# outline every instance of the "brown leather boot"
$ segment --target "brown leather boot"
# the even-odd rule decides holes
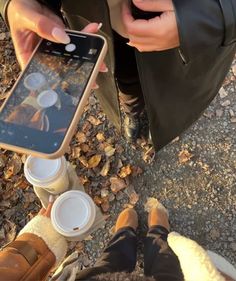
[[[121,212],[118,217],[116,223],[115,228],[115,232],[116,232],[120,229],[124,227],[131,227],[135,230],[137,229],[138,225],[138,216],[135,210],[131,208],[127,208]]]
[[[165,227],[168,231],[170,231],[170,227],[169,223],[168,212],[166,208],[159,202],[158,203],[158,204],[153,207],[152,208],[149,213],[148,218],[148,227],[150,228],[151,226],[158,225]]]

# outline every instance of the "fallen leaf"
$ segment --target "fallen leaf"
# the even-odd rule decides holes
[[[86,185],[84,184],[89,183],[89,180],[86,175],[81,175],[77,177],[79,178],[79,180],[82,185]]]
[[[193,154],[192,154],[187,150],[185,149],[181,151],[178,156],[179,158],[179,163],[182,164],[183,164],[189,161],[193,156]]]
[[[83,142],[80,146],[81,150],[85,153],[87,153],[89,150],[90,149],[88,144],[84,143]]]
[[[104,152],[105,150],[105,155],[108,157],[110,157],[114,155],[116,149],[112,146],[110,145],[109,145],[105,147]]]
[[[81,153],[81,148],[77,146],[73,146],[75,147],[72,147],[71,153],[71,157],[74,158],[79,158]]]
[[[148,163],[148,164],[152,163],[155,157],[155,150],[153,146],[150,146],[148,145],[145,152],[144,151],[143,158],[144,162]]]
[[[115,177],[111,177],[110,179],[111,187],[112,192],[116,193],[125,188],[126,188],[126,184],[124,180],[120,178],[113,176]]]
[[[135,205],[138,201],[139,200],[139,196],[136,192],[133,185],[129,185],[124,191],[128,196],[129,198],[129,202],[131,205]]]
[[[98,119],[91,115],[92,116],[89,116],[87,120],[93,125],[96,126],[100,125],[102,122]]]
[[[10,221],[5,219],[3,226],[4,226],[5,233],[5,237],[4,244],[7,244],[11,242],[15,239],[16,235],[16,228],[17,230],[16,224]]]
[[[82,143],[86,142],[87,139],[85,134],[82,132],[77,132],[76,136],[75,136],[77,141],[80,143]]]
[[[104,213],[108,212],[108,211],[110,207],[109,201],[108,200],[106,201],[101,204],[101,208]]]
[[[97,167],[101,160],[102,156],[99,154],[97,154],[93,156],[88,160],[88,168],[93,168]]]
[[[7,162],[7,158],[6,155],[1,153],[0,156],[0,168],[4,168],[5,167]]]
[[[79,160],[82,164],[84,166],[87,168],[88,166],[88,162],[85,156],[81,156],[80,158],[79,156]]]
[[[105,139],[104,134],[102,133],[98,133],[96,136],[97,140],[100,142],[104,141]]]
[[[110,160],[107,160],[102,169],[100,173],[100,175],[104,177],[108,175],[110,168]]]
[[[21,158],[16,154],[14,154],[14,155],[10,161],[8,162],[6,170],[4,172],[5,179],[9,179],[10,177],[19,173],[21,169],[22,163]]]
[[[93,199],[94,203],[99,206],[100,205],[104,202],[103,198],[99,197],[100,196],[95,196]]]
[[[122,178],[124,178],[130,175],[132,171],[131,168],[130,164],[129,164],[126,166],[122,167],[118,175]]]

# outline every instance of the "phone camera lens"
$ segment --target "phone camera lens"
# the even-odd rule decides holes
[[[68,52],[72,52],[76,49],[76,45],[72,43],[69,43],[71,44],[67,44],[65,47],[65,50]]]

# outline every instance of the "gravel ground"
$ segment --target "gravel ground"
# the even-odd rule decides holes
[[[144,204],[148,197],[157,197],[169,210],[172,229],[195,240],[204,246],[224,256],[236,266],[236,178],[235,174],[236,166],[236,94],[235,82],[236,76],[236,63],[230,71],[219,94],[202,116],[193,126],[178,139],[161,150],[155,157],[151,164],[145,163],[143,159],[143,150],[140,146],[131,149],[128,144],[111,130],[109,122],[105,120],[103,125],[104,133],[108,135],[125,150],[118,156],[122,161],[141,168],[144,172],[137,177],[133,177],[129,180],[140,197],[136,206],[140,219],[140,228],[139,233],[142,240],[147,229],[146,222],[147,215],[144,210]],[[93,234],[91,239],[85,242],[83,260],[84,266],[92,265],[111,236],[111,230],[118,214],[129,200],[125,192],[119,192],[110,204],[109,215],[106,226]],[[1,97],[11,87],[19,70],[16,62],[9,37],[1,35],[6,32],[1,21],[0,23],[0,56],[1,60],[0,67]],[[32,203],[25,208],[21,200],[24,193],[31,191],[30,187],[25,190],[16,190],[19,198],[17,205],[10,209],[5,210],[11,213],[10,219],[17,225],[18,230],[25,224],[27,212],[40,209],[38,201]],[[188,152],[186,162],[182,161],[179,155],[183,151]],[[138,262],[139,269],[143,267],[142,262],[141,245]],[[94,111],[94,107],[88,110]],[[6,215],[4,211],[2,218]]]

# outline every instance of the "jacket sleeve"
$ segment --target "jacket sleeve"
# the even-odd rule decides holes
[[[236,0],[173,0],[175,9],[180,39],[180,49],[186,62],[188,62],[194,59],[209,48],[214,47],[226,46],[236,42]]]
[[[9,4],[10,0],[0,0],[0,13],[2,16],[5,22],[6,22],[6,12],[8,4]]]
[[[16,240],[5,247],[0,253],[0,272],[1,280],[8,281],[39,281],[44,280],[52,268],[60,263],[66,254],[67,248],[67,244],[64,238],[58,233],[54,229],[49,218],[39,215],[38,215],[28,223],[20,233]]]
[[[44,0],[39,0],[37,1],[44,5],[45,5],[56,13],[56,14],[61,15],[60,12],[61,5],[61,1],[59,0],[48,0],[50,1]],[[6,11],[7,11],[7,7],[11,0],[0,0],[0,13],[2,16],[5,22],[7,22]]]

